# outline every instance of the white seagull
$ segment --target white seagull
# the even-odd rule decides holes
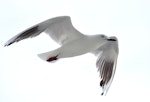
[[[18,42],[22,40],[27,38],[31,38],[37,36],[41,33],[44,32],[47,34],[55,41],[62,46],[52,51],[46,52],[38,55],[40,58],[48,62],[54,61],[59,59],[62,58],[72,57],[77,56],[88,53],[92,53],[96,55],[97,57],[96,68],[97,66],[99,73],[100,71],[100,87],[102,87],[102,91],[101,95],[106,95],[107,92],[112,82],[115,72],[118,54],[118,42],[117,38],[113,36],[109,37],[106,36],[102,34],[96,35],[85,35],[81,33],[76,29],[73,26],[71,22],[71,20],[69,16],[59,16],[61,17],[57,17],[49,19],[33,26],[20,33],[12,38],[6,42],[5,46],[8,46],[16,42]]]

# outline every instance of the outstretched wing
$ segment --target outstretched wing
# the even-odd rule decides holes
[[[96,52],[99,51],[98,59],[97,60],[96,65],[98,69],[98,70],[100,73],[100,79],[101,77],[100,86],[101,86],[103,90],[102,95],[104,94],[105,96],[111,84],[115,73],[117,61],[118,53],[118,43],[116,42],[109,42],[103,45],[98,49],[97,50]]]
[[[12,38],[6,42],[5,46],[8,46],[16,42],[18,42],[22,40],[27,38],[31,38],[36,36],[40,34],[42,32],[44,32],[50,35],[50,37],[58,43],[61,44],[63,44],[69,41],[77,38],[83,36],[81,33],[74,28],[71,22],[71,20],[69,16],[59,16],[61,17],[57,17],[50,19],[49,19],[45,21],[31,27],[20,33]]]

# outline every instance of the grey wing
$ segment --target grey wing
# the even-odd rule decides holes
[[[45,31],[45,33],[49,34],[53,40],[54,40],[58,43],[62,45],[63,44],[72,40],[79,38],[83,36],[83,34],[82,34],[77,30],[74,28],[71,22],[71,20],[69,16],[67,16],[60,18],[56,19],[56,17],[54,21],[53,20],[53,24],[50,24],[52,25],[48,27]]]
[[[97,67],[99,72],[100,72],[100,79],[101,77],[100,86],[101,86],[103,91],[102,94],[102,95],[104,94],[105,96],[111,84],[114,77],[115,72],[116,68],[118,53],[118,48],[117,44],[113,45],[115,44],[109,44],[108,42],[108,44],[101,46],[100,49],[98,49],[100,53],[98,56],[98,58],[96,64]],[[117,51],[116,49],[117,46]]]
[[[22,40],[27,38],[31,38],[39,35],[40,33],[45,32],[50,35],[51,38],[57,42],[57,43],[62,44],[69,41],[77,38],[81,36],[82,36],[82,34],[74,28],[71,22],[71,20],[69,16],[61,16],[59,17],[54,17],[56,18],[49,19],[45,21],[33,26],[18,34],[9,40],[5,43],[5,46],[8,46],[16,42],[18,42]]]

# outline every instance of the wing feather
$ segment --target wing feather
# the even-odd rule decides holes
[[[116,67],[116,64],[117,60],[116,62],[118,55],[118,43],[116,42],[111,43],[109,42],[107,43],[102,46],[98,48],[96,52],[99,51],[100,55],[99,53],[98,58],[96,64],[96,65],[100,74],[101,81],[100,82],[100,86],[101,86],[103,90],[102,95],[105,94],[105,96],[110,86],[114,76]]]
[[[50,19],[49,19],[45,21],[33,26],[18,34],[9,40],[5,43],[5,46],[8,46],[16,42],[18,42],[24,39],[31,38],[37,36],[41,33],[44,32],[51,36],[50,37],[58,43],[61,44],[63,44],[69,41],[80,37],[83,36],[81,33],[74,28],[71,22],[71,20],[69,16],[59,16],[61,17],[57,17]]]

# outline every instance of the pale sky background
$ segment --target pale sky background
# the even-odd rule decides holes
[[[4,0],[0,2],[0,52],[0,102],[110,102],[110,101],[114,102],[118,101],[123,102],[150,102],[149,96],[150,94],[150,33],[150,0]],[[9,47],[3,47],[4,43],[13,36],[25,29],[37,23],[56,16],[61,16],[63,15],[67,15],[71,16],[73,25],[81,32],[85,34],[105,34],[109,36],[117,36],[119,43],[119,57],[115,76],[111,86],[106,97],[101,97],[101,90],[99,86],[100,79],[96,67],[96,57],[90,54],[83,55],[78,57],[62,59],[54,63],[48,63],[43,61],[36,56],[36,54],[52,50],[59,46],[43,33],[39,36],[35,38],[22,41],[22,42],[14,44]]]

